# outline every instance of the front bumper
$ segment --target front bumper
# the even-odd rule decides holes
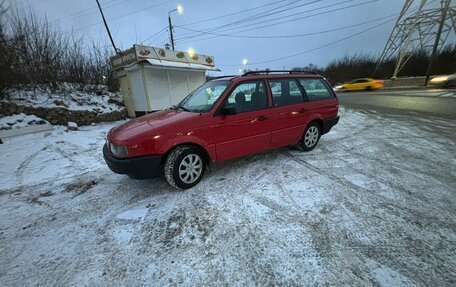
[[[103,147],[103,151],[104,159],[109,168],[114,172],[120,174],[125,174],[135,179],[140,179],[153,178],[159,176],[160,166],[163,157],[162,155],[142,156],[144,157],[130,158],[120,159],[116,158],[110,153],[106,144]]]
[[[325,134],[329,132],[333,126],[337,124],[339,120],[339,116],[335,116],[337,117],[328,118],[323,120],[323,129],[322,134]]]

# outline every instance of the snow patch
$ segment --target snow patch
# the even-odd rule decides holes
[[[23,86],[18,88],[7,90],[8,101],[20,105],[32,107],[53,108],[59,107],[77,111],[82,110],[93,111],[102,113],[106,113],[123,110],[122,97],[119,92],[109,92],[106,87],[101,85],[97,86],[91,85],[80,85],[68,83],[63,83],[56,87],[51,87],[47,85],[31,86]]]
[[[131,224],[126,225],[118,226],[112,233],[116,240],[120,243],[126,243],[130,242],[131,239],[138,228]]]
[[[371,271],[375,279],[376,279],[380,286],[413,286],[415,285],[406,278],[399,273],[387,267],[383,266],[376,268]]]
[[[143,221],[148,211],[148,208],[144,207],[138,207],[123,212],[118,215],[117,216],[118,219],[131,220],[136,220]]]
[[[23,113],[19,113],[21,114],[17,114],[0,118],[0,130],[4,130],[15,129],[36,125],[49,124],[47,121],[40,118],[34,115],[27,115]]]

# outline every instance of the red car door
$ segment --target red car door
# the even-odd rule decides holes
[[[304,102],[304,97],[299,84],[296,79],[290,78],[279,78],[277,79],[269,79],[268,83],[272,96],[271,121],[272,128],[271,135],[271,147],[274,148],[289,145],[296,144],[300,139],[307,123],[306,121],[308,110],[307,103]]]
[[[239,83],[223,101],[215,114],[213,122],[213,129],[215,133],[217,162],[249,154],[260,152],[270,148],[271,131],[270,127],[269,102],[264,80],[251,80]],[[235,108],[236,114],[226,115],[221,111],[225,108]]]

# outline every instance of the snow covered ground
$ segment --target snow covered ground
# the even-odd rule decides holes
[[[105,113],[122,110],[124,107],[118,104],[122,102],[122,98],[119,92],[115,93],[107,91],[107,87],[102,85],[97,86],[93,85],[86,85],[82,86],[77,84],[67,83],[61,83],[56,87],[52,87],[48,85],[31,86],[24,86],[17,89],[12,89],[8,90],[8,101],[20,105],[35,107],[51,108],[56,107],[63,107],[72,110],[81,110],[96,111]]]
[[[316,149],[309,153],[303,153],[290,147],[230,161],[212,168],[199,185],[187,191],[176,191],[161,179],[138,181],[112,173],[104,164],[101,151],[106,133],[114,124],[81,127],[81,131],[67,132],[63,126],[49,133],[27,135],[6,140],[0,147],[0,286],[95,286],[162,286],[166,285],[221,286],[315,285],[448,286],[456,284],[456,144],[456,121],[385,116],[342,110],[340,123],[328,134],[323,137]]]
[[[0,131],[3,130],[17,129],[30,126],[37,125],[48,124],[48,122],[34,115],[26,115],[23,113],[19,113],[21,114],[17,114],[0,118]]]

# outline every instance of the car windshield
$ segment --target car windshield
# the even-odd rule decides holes
[[[204,84],[198,88],[184,99],[177,107],[186,111],[195,112],[206,112],[210,110],[218,99],[223,93],[230,84],[232,82],[225,80],[217,80],[215,81],[211,81]]]

